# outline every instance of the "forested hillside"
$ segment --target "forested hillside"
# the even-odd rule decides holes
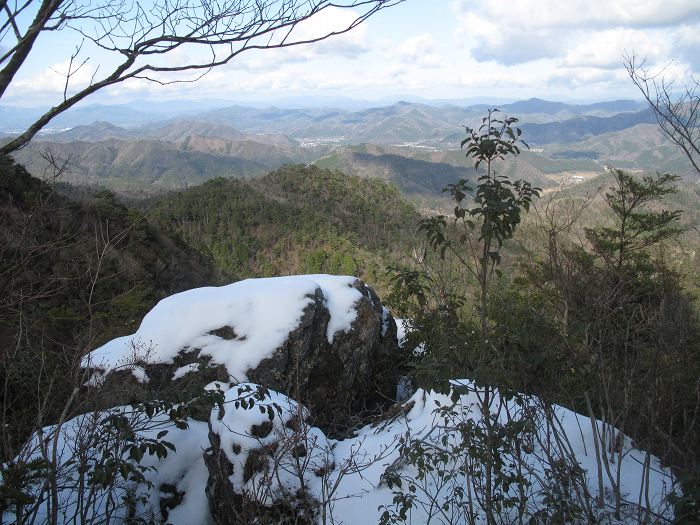
[[[137,326],[145,312],[159,299],[179,291],[211,283],[215,277],[214,267],[207,257],[188,247],[177,237],[169,236],[153,226],[142,214],[121,204],[108,191],[86,194],[79,200],[65,196],[53,185],[31,177],[21,166],[4,157],[0,162],[0,338],[3,358],[0,364],[0,374],[3,384],[3,409],[7,423],[1,429],[3,456],[16,448],[37,417],[56,418],[71,388],[69,378],[84,351]]]
[[[98,142],[89,141],[33,143],[15,157],[35,176],[41,177],[47,165],[41,153],[48,151],[57,158],[71,160],[63,179],[74,184],[98,186],[134,195],[158,193],[201,183],[214,177],[247,177],[260,176],[269,170],[263,164],[227,153],[191,150],[171,143],[158,140],[147,140],[127,141],[119,139],[110,139]]]
[[[700,525],[700,0],[491,1],[487,0],[17,0],[0,5],[0,525]]]
[[[516,467],[494,462],[543,418],[556,427],[572,416],[601,422],[604,435],[561,429],[560,438],[571,439],[577,458],[537,459],[547,464],[563,460],[567,472],[547,475],[560,491],[570,483],[591,492],[585,474],[596,469],[584,451],[593,446],[612,446],[609,460],[648,473],[630,476],[625,466],[618,485],[610,485],[609,508],[623,507],[622,486],[637,488],[638,479],[653,478],[652,494],[674,494],[658,486],[673,472],[692,483],[698,422],[693,417],[700,345],[692,272],[698,267],[693,251],[699,245],[696,186],[665,176],[634,178],[620,171],[541,192],[524,183],[513,183],[516,193],[504,193],[513,222],[502,230],[502,241],[470,270],[471,248],[485,243],[484,228],[472,231],[468,224],[479,221],[485,186],[493,180],[506,186],[533,160],[524,154],[523,163],[505,163],[499,179],[477,180],[479,172],[465,169],[469,187],[455,181],[448,189],[454,205],[446,216],[421,215],[392,183],[310,165],[289,165],[254,179],[216,178],[190,188],[123,204],[110,192],[41,182],[8,160],[3,165],[3,285],[8,291],[0,316],[3,337],[13,358],[4,360],[5,418],[16,423],[3,429],[3,457],[11,457],[34,424],[35,406],[44,422],[60,420],[63,406],[102,408],[132,401],[137,410],[170,410],[172,399],[187,399],[176,419],[193,410],[189,424],[198,440],[206,444],[197,410],[212,401],[194,392],[227,372],[209,366],[209,357],[186,363],[199,350],[184,346],[171,363],[140,356],[139,343],[132,341],[137,366],[104,383],[85,383],[85,368],[79,366],[81,355],[116,336],[100,352],[121,344],[129,331],[149,338],[154,314],[139,320],[160,297],[199,285],[215,285],[256,277],[323,273],[360,276],[382,295],[393,312],[409,318],[404,354],[360,364],[375,371],[369,389],[394,384],[401,371],[414,385],[446,393],[451,388],[445,378],[476,377],[491,397],[487,408],[478,383],[465,384],[481,414],[516,418],[499,426],[485,427],[488,419],[474,419],[475,436],[449,446],[456,457],[464,453],[460,446],[482,445],[489,435],[497,440],[493,447],[470,452],[471,467],[450,467],[416,440],[394,450],[397,461],[422,469],[423,457],[443,474],[467,479],[490,465],[495,475],[514,476]],[[327,435],[348,435],[368,421],[383,421],[382,431],[399,431],[392,399],[385,391],[378,404],[373,396],[357,399],[358,407],[344,414],[321,412],[314,420]],[[361,283],[338,288],[320,276],[327,298],[349,289],[365,294],[362,321],[352,329],[375,337],[393,337],[389,311]],[[390,484],[379,489],[387,506],[381,519],[399,524],[407,471],[388,471]],[[585,505],[600,516],[614,515],[612,510],[594,510],[592,495],[567,496],[567,510],[537,504],[535,496],[517,512],[546,512],[555,517],[559,511],[580,520]],[[253,344],[257,336],[218,326],[202,335],[193,324],[193,337],[214,337],[213,344]],[[433,419],[438,439],[452,425],[450,411],[407,416],[406,424]],[[632,229],[622,245],[616,242],[625,219],[615,199],[632,206]],[[269,300],[266,281],[237,283],[241,289],[259,290],[249,297],[252,302]],[[324,381],[310,374],[303,388],[335,398]],[[548,491],[541,482],[517,478],[518,490]],[[529,444],[517,452],[518,468],[530,469]],[[516,212],[507,199],[522,194],[532,203]],[[149,352],[166,352],[170,328]],[[512,396],[514,404],[493,412],[491,402]],[[334,378],[336,361],[312,365]],[[148,475],[169,485],[168,467]],[[652,504],[625,509],[619,523]],[[613,483],[616,473],[599,470],[598,479]],[[492,498],[505,498],[511,489],[499,485]],[[260,377],[285,378],[287,372],[259,372]],[[189,294],[172,298],[158,306],[162,311]],[[667,517],[670,499],[654,506]],[[224,288],[207,288],[197,294],[223,293]],[[641,195],[645,206],[637,211],[634,195]],[[330,301],[328,307],[331,321],[339,313]],[[122,490],[112,477],[109,490]],[[141,385],[141,373],[154,378]],[[273,288],[272,298],[288,293]],[[29,384],[37,394],[25,396]]]
[[[286,275],[296,273],[325,273],[357,275],[375,284],[385,282],[386,265],[405,254],[419,215],[395,188],[379,180],[347,176],[339,172],[323,170],[313,166],[287,166],[255,180],[217,179],[196,187],[151,200],[146,205],[149,218],[164,228],[174,230],[192,247],[212,256],[224,281],[253,276]]]
[[[143,212],[124,206],[111,193],[42,182],[6,158],[0,166],[0,232],[2,236],[0,276],[0,337],[3,341],[3,352],[10,352],[14,359],[1,361],[6,417],[15,422],[12,427],[3,427],[3,456],[9,455],[33,423],[29,415],[38,404],[47,403],[45,418],[53,418],[69,392],[56,378],[76,373],[75,364],[85,350],[136,327],[147,310],[164,296],[199,286],[226,283],[251,277],[300,273],[328,273],[364,276],[370,283],[386,288],[387,266],[406,254],[418,216],[414,208],[392,187],[380,181],[363,179],[313,167],[289,166],[256,180],[216,179],[190,189],[140,203]],[[33,366],[37,359],[46,361],[43,368]]]

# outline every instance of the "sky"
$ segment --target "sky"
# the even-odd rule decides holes
[[[195,83],[179,83],[164,86],[144,80],[133,80],[107,89],[90,98],[89,102],[118,103],[130,100],[221,99],[236,101],[271,101],[300,97],[323,99],[344,97],[365,100],[425,98],[430,99],[522,99],[534,97],[566,101],[593,101],[639,97],[623,66],[623,54],[633,52],[646,59],[650,69],[680,83],[694,75],[700,76],[700,0],[409,0],[380,12],[349,33],[319,43],[285,49],[248,51],[227,65],[215,69]],[[59,31],[41,37],[1,103],[27,106],[57,103],[62,95],[69,56],[79,41],[73,31]],[[90,58],[72,79],[68,93],[86,84],[95,72],[102,75],[114,61],[107,55],[85,45],[77,62]],[[300,28],[301,34],[310,36],[347,22],[352,13],[340,9],[326,11]],[[171,63],[191,59],[197,51],[182,50],[166,58]]]

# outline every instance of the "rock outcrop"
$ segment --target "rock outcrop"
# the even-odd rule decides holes
[[[247,373],[249,380],[299,399],[312,410],[318,420],[331,422],[348,414],[361,412],[374,404],[378,395],[387,399],[394,395],[398,376],[394,368],[399,358],[395,322],[382,306],[374,291],[359,280],[355,280],[352,286],[359,292],[360,296],[354,306],[357,315],[349,330],[335,333],[331,343],[327,335],[330,317],[323,292],[319,289],[312,302],[305,310],[298,327],[289,336],[283,345]]]
[[[177,400],[215,381],[231,384],[252,381],[300,400],[316,414],[316,423],[341,432],[353,423],[348,414],[358,414],[393,396],[398,375],[396,367],[400,355],[396,335],[396,323],[372,289],[358,279],[323,275],[250,280],[215,289],[200,289],[205,297],[200,299],[196,289],[167,299],[155,307],[146,317],[136,334],[114,340],[92,353],[85,362],[97,371],[92,382],[101,382],[111,397],[106,404],[113,406],[136,400],[157,397]],[[212,310],[212,316],[203,315],[199,308],[189,316],[193,304]],[[282,299],[287,301],[284,311],[277,314]],[[168,322],[180,323],[177,327],[168,326]],[[190,330],[182,325],[194,324]],[[180,332],[173,335],[167,329]]]
[[[344,435],[361,421],[361,414],[395,395],[400,357],[396,323],[373,290],[357,278],[319,275],[242,281],[225,287],[195,290],[173,296],[158,304],[145,318],[136,334],[114,340],[92,353],[84,362],[94,370],[93,383],[101,384],[105,407],[150,399],[185,400],[216,381],[227,398],[218,410],[190,416],[209,423],[208,442],[203,458],[208,473],[205,491],[212,519],[219,524],[245,522],[253,517],[275,523],[315,523],[320,504],[303,489],[318,478],[333,467],[333,455],[325,435]],[[264,498],[245,493],[248,486],[266,486],[271,483],[279,485]],[[160,512],[166,520],[171,499],[183,497],[174,485],[160,489],[170,495]],[[272,398],[256,394],[252,384],[264,385],[265,392],[273,392]],[[292,474],[301,457],[305,468],[299,479]],[[286,472],[287,480],[279,486],[280,471]],[[263,479],[274,471],[276,479]],[[245,405],[252,400],[257,406]]]
[[[320,430],[308,425],[309,413],[306,408],[283,395],[255,384],[241,384],[227,391],[222,405],[212,411],[208,436],[211,446],[205,452],[203,457],[208,473],[205,492],[213,522],[222,525],[251,522],[308,525],[316,523],[321,504],[306,488],[317,483],[324,473],[333,468],[334,459],[331,444]]]

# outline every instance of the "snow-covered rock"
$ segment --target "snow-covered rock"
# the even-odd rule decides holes
[[[211,412],[209,438],[211,446],[203,455],[209,474],[206,493],[212,517],[216,523],[247,523],[250,516],[256,516],[263,523],[282,523],[312,523],[318,514],[318,495],[304,487],[317,486],[316,479],[334,468],[334,459],[330,442],[321,430],[309,425],[309,410],[287,397],[253,384],[240,384],[226,392],[224,405]]]
[[[385,482],[391,472],[411,479],[417,468],[400,459],[400,444],[414,439],[427,448],[433,446],[448,449],[462,438],[453,420],[435,410],[438,405],[451,406],[461,421],[478,423],[482,420],[480,389],[467,381],[456,381],[462,392],[453,406],[449,396],[419,390],[406,402],[397,406],[385,420],[360,429],[350,438],[338,441],[328,438],[320,429],[308,424],[309,411],[285,395],[254,384],[240,384],[225,391],[223,406],[213,407],[208,423],[192,421],[188,430],[175,429],[162,414],[146,422],[141,414],[132,415],[140,439],[168,430],[167,438],[177,449],[163,458],[145,456],[140,465],[146,466],[144,483],[118,483],[108,498],[106,490],[93,495],[87,518],[103,515],[107,500],[121,501],[130,494],[145,496],[132,502],[132,508],[113,507],[110,524],[125,521],[128,513],[178,525],[240,522],[248,515],[263,518],[264,522],[319,523],[325,514],[327,523],[378,523],[384,507],[391,507],[396,492]],[[594,432],[603,432],[604,424],[554,405],[552,413],[557,432],[535,413],[532,439],[520,457],[522,473],[529,481],[525,494],[527,515],[535,513],[546,492],[553,465],[562,462],[561,449],[569,462],[575,462],[580,469],[581,488],[596,497],[601,486],[606,504],[593,518],[609,523],[637,523],[639,514],[636,504],[649,505],[656,523],[672,516],[665,500],[674,478],[655,458],[636,448],[628,437],[620,436],[621,462],[610,465],[611,474],[599,471],[599,457],[594,444]],[[68,522],[79,508],[81,490],[90,493],[89,473],[81,469],[81,458],[92,464],[105,464],[105,458],[115,453],[99,428],[106,414],[129,413],[129,408],[117,408],[104,413],[82,416],[66,422],[57,434],[58,473],[63,481],[58,494],[59,522]],[[417,497],[429,505],[416,504],[407,523],[424,524],[436,509],[428,507],[453,496],[453,487],[471,487],[459,470],[447,484],[434,475],[415,481]],[[496,391],[490,403],[502,423],[523,409],[513,400],[500,399]],[[618,467],[624,512],[618,520],[611,513]],[[26,459],[41,457],[40,436],[28,442]],[[48,502],[45,483],[38,479],[31,491],[38,501]],[[36,509],[37,522],[43,522],[51,505],[44,503]],[[467,464],[467,457],[449,457],[447,467]],[[52,444],[56,428],[44,428],[43,436]],[[8,510],[2,517],[4,523],[13,523],[13,513]],[[512,509],[501,516],[509,523],[515,517]],[[485,523],[476,499],[477,523]],[[96,447],[86,447],[85,439],[97,438]],[[511,495],[520,497],[514,484]]]
[[[169,391],[181,392],[185,385],[202,386],[216,380],[233,384],[252,381],[289,394],[299,395],[317,414],[332,415],[340,410],[351,411],[373,395],[393,395],[396,373],[386,367],[398,353],[395,322],[373,291],[358,279],[347,276],[309,275],[245,280],[225,286],[194,289],[171,296],[159,302],[145,317],[135,334],[115,339],[90,353],[83,361],[83,366],[93,368],[92,384],[129,382],[131,386],[127,400],[145,398],[154,392],[167,396]]]

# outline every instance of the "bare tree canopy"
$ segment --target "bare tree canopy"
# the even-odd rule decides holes
[[[700,80],[691,76],[689,80],[681,86],[677,86],[675,82],[666,78],[663,70],[657,73],[651,73],[646,66],[646,61],[633,53],[624,57],[624,64],[630,77],[651,107],[654,112],[663,134],[671,141],[680,147],[692,164],[696,171],[700,174]]]
[[[17,137],[0,148],[0,155],[12,152],[26,145],[36,133],[56,116],[98,90],[131,79],[143,79],[163,84],[197,80],[213,68],[226,64],[246,50],[287,47],[319,41],[351,30],[379,11],[405,0],[144,0],[0,0],[0,100],[31,53],[33,47],[42,33],[62,31],[71,32],[75,40],[75,50],[69,58],[62,99]],[[328,27],[314,33],[303,28],[306,21],[329,9],[344,9],[353,13],[341,27]],[[86,84],[75,88],[75,74],[88,64],[87,47],[109,60],[101,60]],[[176,51],[186,52],[187,60],[181,64],[167,59]],[[188,71],[193,73],[192,78],[184,79],[173,75]]]

